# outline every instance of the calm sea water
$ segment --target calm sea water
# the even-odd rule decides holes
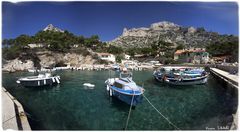
[[[61,76],[61,84],[53,87],[33,88],[25,88],[16,84],[17,77],[29,75],[33,75],[30,73],[22,72],[9,74],[10,73],[3,73],[2,80],[3,86],[22,103],[28,115],[32,129],[39,130],[123,130],[128,116],[129,106],[122,102],[114,98],[108,96],[104,82],[109,76],[109,71],[60,71],[56,73]],[[163,114],[178,127],[183,130],[204,130],[207,128],[216,128],[220,126],[227,126],[231,125],[232,119],[231,115],[237,107],[237,102],[238,98],[233,94],[234,91],[228,89],[221,85],[213,76],[209,76],[209,80],[206,85],[184,86],[173,86],[159,83],[154,80],[152,76],[152,71],[137,71],[133,73],[133,78],[138,85],[143,85],[145,89],[145,95],[159,111]],[[174,130],[174,127],[170,125],[167,121],[156,112],[144,98],[143,103],[139,105],[132,111],[128,127],[129,130]],[[92,83],[96,85],[94,89],[88,89],[82,86],[84,82]],[[111,72],[111,76],[118,75],[114,72]]]

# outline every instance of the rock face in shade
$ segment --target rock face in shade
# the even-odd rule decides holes
[[[134,28],[130,29],[124,28],[123,31],[122,35],[113,40],[107,43],[124,48],[134,48],[134,47],[138,48],[149,47],[153,44],[156,44],[157,41],[163,41],[167,42],[172,43],[176,46],[180,44],[184,44],[187,47],[204,47],[209,44],[220,40],[225,40],[237,37],[230,35],[219,35],[218,33],[214,32],[208,32],[203,28],[185,27],[175,24],[171,22],[163,21],[164,22],[160,22],[151,24],[149,28],[142,27],[140,28]]]
[[[51,24],[48,25],[48,26],[43,29],[43,31],[49,31],[60,32],[64,32],[64,31],[56,27],[55,27]]]

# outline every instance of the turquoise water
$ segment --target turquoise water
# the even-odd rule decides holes
[[[16,73],[3,73],[3,78],[2,82],[4,87],[22,103],[28,114],[28,115],[32,129],[39,130],[123,130],[128,116],[129,106],[122,102],[114,98],[108,96],[104,82],[109,76],[109,71],[60,71],[56,73],[61,76],[61,84],[53,87],[33,88],[25,88],[16,84],[17,77],[28,75],[32,75],[32,73],[26,73],[22,72]],[[173,86],[159,83],[154,80],[152,76],[152,71],[137,71],[133,73],[133,78],[138,85],[143,85],[145,89],[145,95],[159,111],[163,114],[178,127],[183,130],[204,130],[207,128],[216,128],[220,126],[230,126],[232,119],[231,115],[237,106],[237,97],[234,93],[234,91],[228,89],[212,76],[209,76],[209,80],[206,85],[184,86]],[[167,121],[156,112],[144,98],[143,103],[139,105],[132,111],[128,127],[129,130],[174,130],[174,127],[170,125]],[[86,82],[96,84],[95,89],[86,89],[82,84]],[[111,76],[118,75],[114,72],[111,72]]]

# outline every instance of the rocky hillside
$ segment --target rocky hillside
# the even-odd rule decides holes
[[[17,58],[13,60],[5,60],[3,65],[2,70],[8,72],[22,71],[30,69],[32,69],[38,65],[40,66],[38,67],[53,67],[59,64],[63,64],[68,65],[79,67],[85,65],[90,65],[94,64],[99,63],[98,60],[93,58],[92,55],[90,55],[84,56],[79,54],[73,53],[60,53],[48,51],[45,51],[41,52],[36,52],[36,55],[38,59],[34,59],[34,63],[33,60],[33,59],[22,60],[21,58]],[[37,60],[39,61],[36,61]]]
[[[139,48],[148,47],[154,44],[158,41],[163,41],[167,42],[172,43],[176,46],[180,44],[182,44],[186,46],[187,47],[204,47],[209,44],[220,40],[222,41],[226,41],[230,38],[230,39],[234,37],[235,36],[219,35],[218,33],[214,32],[206,32],[204,28],[184,27],[170,22],[164,21],[162,22],[154,23],[148,28],[134,28],[130,29],[124,28],[123,31],[122,35],[113,40],[107,43],[124,48],[135,48],[133,47]]]

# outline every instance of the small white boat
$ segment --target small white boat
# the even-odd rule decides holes
[[[95,85],[90,83],[85,83],[82,85],[89,87],[95,87]]]
[[[60,76],[53,76],[49,73],[44,73],[46,74],[40,74],[37,76],[32,76],[24,77],[20,78],[16,81],[17,83],[27,87],[43,86],[55,84],[59,84],[60,82]]]
[[[28,69],[28,72],[34,73],[38,72],[38,70],[32,69]]]

